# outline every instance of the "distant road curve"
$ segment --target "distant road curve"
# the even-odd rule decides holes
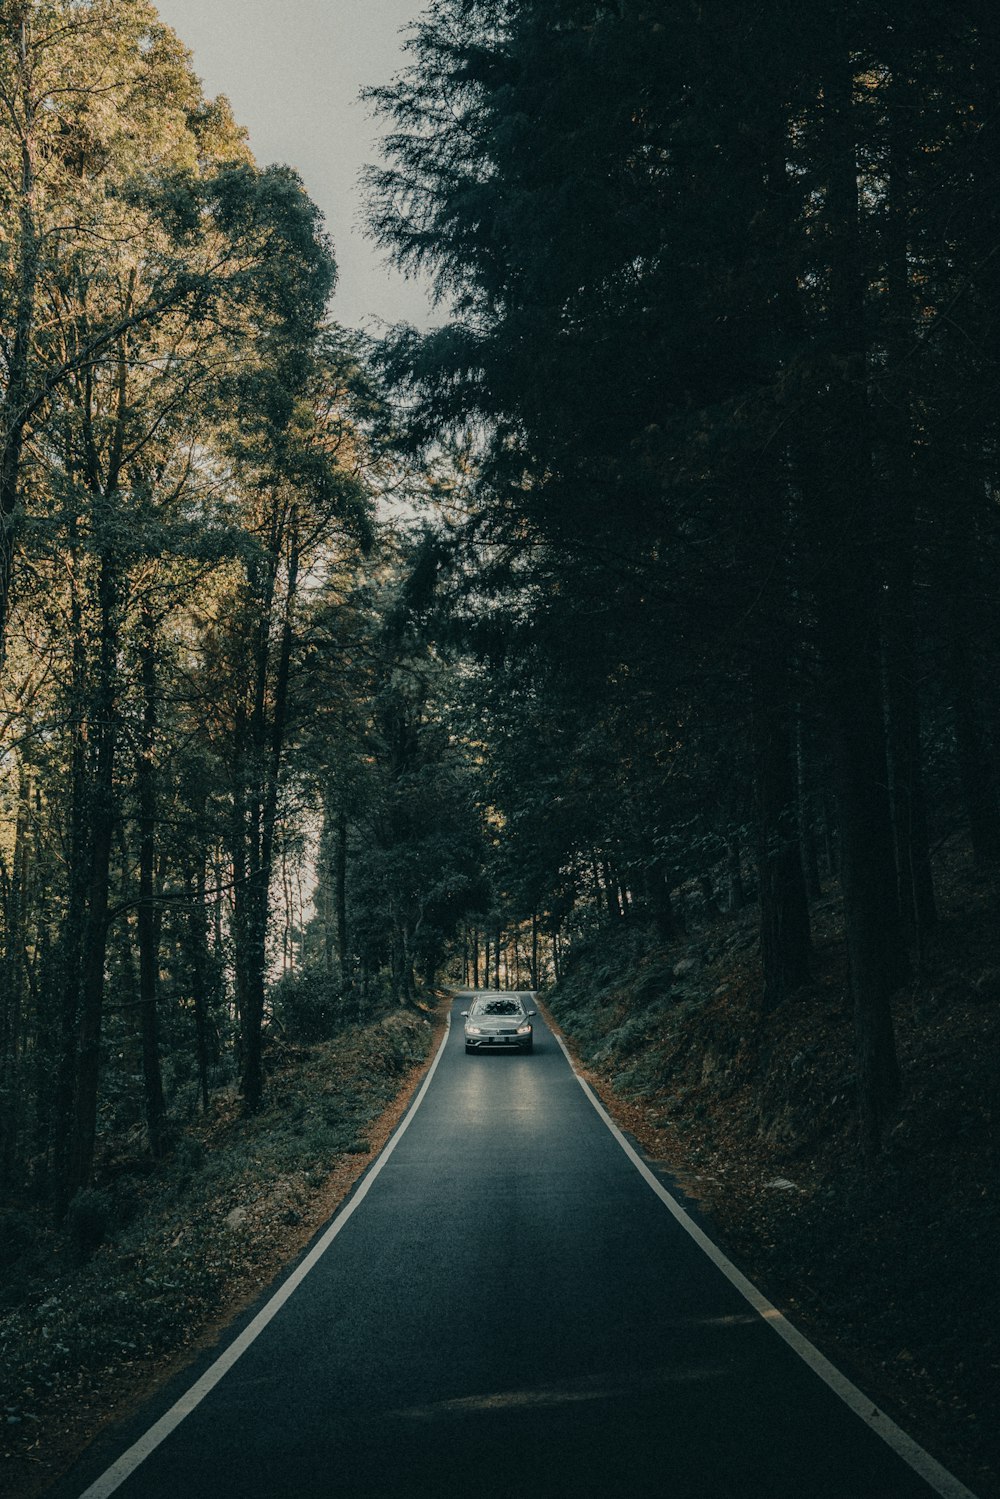
[[[303,1260],[224,1346],[132,1422],[103,1435],[66,1481],[51,1491],[59,1499],[416,1499],[607,1499],[975,1499],[966,1488],[880,1413],[766,1302],[687,1216],[608,1118],[541,1017],[533,1054],[465,1055],[461,1024],[452,1024],[418,1096],[395,1136]]]

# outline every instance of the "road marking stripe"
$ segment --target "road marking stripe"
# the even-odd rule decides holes
[[[339,1234],[366,1196],[408,1127],[425,1096],[446,1047],[451,1027],[450,1010],[441,1044],[428,1072],[407,1113],[347,1204],[338,1211],[329,1227],[296,1269],[280,1287],[246,1328],[209,1367],[206,1371],[155,1424],[81,1495],[81,1499],[105,1499],[116,1491],[145,1460],[202,1401],[247,1350],[291,1296]]]
[[[648,1167],[610,1116],[592,1088],[578,1070],[565,1042],[553,1025],[552,1032],[578,1082],[600,1117],[643,1179],[669,1210],[678,1223],[761,1317],[862,1421],[875,1432],[943,1499],[976,1499],[975,1495],[901,1429],[828,1360],[802,1333],[789,1322],[737,1268],[703,1231]]]

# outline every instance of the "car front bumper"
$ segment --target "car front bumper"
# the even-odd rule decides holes
[[[470,1035],[466,1034],[465,1041],[467,1047],[480,1050],[514,1049],[521,1050],[531,1049],[533,1037],[530,1033],[526,1035]]]

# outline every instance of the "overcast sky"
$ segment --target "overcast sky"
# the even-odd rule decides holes
[[[286,163],[298,170],[312,199],[323,209],[334,244],[340,273],[332,311],[339,322],[376,331],[379,322],[412,321],[423,327],[444,317],[431,309],[425,290],[386,267],[381,251],[361,233],[362,203],[357,176],[362,166],[375,160],[377,128],[357,96],[363,86],[385,82],[402,66],[402,33],[421,11],[425,0],[156,0],[160,14],[192,51],[195,68],[209,95],[227,94],[238,121],[249,129],[251,145],[259,164]]]

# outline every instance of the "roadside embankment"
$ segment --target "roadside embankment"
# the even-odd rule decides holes
[[[618,1120],[696,1198],[721,1243],[768,1295],[851,1377],[984,1499],[1000,1497],[1000,1299],[996,1287],[996,1247],[1000,1240],[1000,1123],[996,1080],[1000,1070],[1000,974],[995,935],[997,878],[953,852],[941,876],[942,920],[919,969],[894,1000],[897,1043],[904,1080],[903,1102],[877,1162],[865,1165],[858,1146],[854,1109],[853,1033],[838,902],[828,897],[813,910],[814,951],[811,983],[770,1014],[762,1015],[754,913],[719,918],[669,948],[654,941],[647,930],[605,932],[577,953],[561,983],[543,997],[580,1063]]]
[[[263,1109],[245,1119],[234,1087],[215,1095],[209,1113],[183,1124],[169,1159],[155,1164],[142,1152],[141,1137],[106,1141],[93,1189],[77,1202],[67,1232],[56,1234],[25,1206],[0,1212],[5,1268],[0,1304],[0,1397],[3,1425],[0,1489],[12,1499],[30,1499],[44,1490],[108,1420],[122,1416],[216,1336],[312,1240],[389,1137],[429,1064],[445,1015],[400,1010],[310,1047],[275,1044],[269,1049],[269,1085]]]

